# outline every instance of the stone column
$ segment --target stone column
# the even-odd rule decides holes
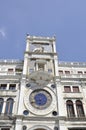
[[[58,59],[56,54],[54,57],[54,65],[55,69],[54,67],[55,75],[56,76],[58,76]]]
[[[26,76],[28,73],[28,55],[29,54],[25,53],[24,60],[23,72],[24,73],[22,74]]]
[[[28,35],[26,42],[26,48],[24,56],[24,62],[23,71],[23,75],[28,75],[29,70],[28,72],[29,68],[29,64],[28,66],[29,58],[28,60],[29,56],[28,58],[28,53],[30,49],[29,47],[30,45],[29,37]]]
[[[83,97],[83,98],[82,102],[85,115],[86,115],[86,84],[85,83],[81,83],[81,87],[80,85],[82,92],[81,90]]]
[[[68,130],[64,121],[65,120],[60,120],[59,123],[59,130]]]
[[[28,52],[30,48],[29,49],[29,45],[30,43],[29,38],[27,38],[26,43],[26,52]]]
[[[7,90],[9,90],[9,83],[7,83]]]
[[[75,116],[76,118],[77,116],[76,104],[74,100],[73,103]]]
[[[59,116],[63,116],[61,117],[66,116],[65,113],[64,106],[65,108],[64,103],[63,96],[62,92],[63,94],[62,89],[62,87],[60,81],[60,80],[59,78],[56,82],[57,94],[57,99],[58,105],[57,103],[58,107],[58,110]]]
[[[22,130],[22,123],[21,119],[17,119],[16,121],[15,130]]]
[[[23,99],[24,101],[23,97],[24,99],[24,93],[25,87],[24,89],[25,85],[25,81],[26,80],[22,79],[21,84],[21,88],[19,96],[19,100],[18,111],[18,115],[22,115],[23,113],[24,108],[23,110],[23,107],[24,103]]]
[[[6,106],[6,99],[4,99],[4,102],[2,110],[2,114],[6,113],[5,112]]]
[[[54,37],[53,44],[53,50],[55,54],[56,52],[56,39]]]

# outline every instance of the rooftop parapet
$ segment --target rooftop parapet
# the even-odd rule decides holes
[[[56,40],[55,36],[51,37],[47,37],[37,36],[30,36],[28,33],[27,35],[27,39],[34,40],[52,40],[50,41]]]
[[[18,59],[0,59],[0,64],[8,63],[21,64],[23,63],[23,61]]]
[[[59,61],[59,66],[64,67],[68,66],[71,67],[86,67],[86,62],[69,62]]]

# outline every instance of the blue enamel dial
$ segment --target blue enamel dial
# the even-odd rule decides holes
[[[29,99],[29,100],[31,104],[34,108],[42,110],[48,108],[46,107],[50,106],[52,99],[52,98],[51,94],[47,91],[43,89],[36,89],[30,94]]]
[[[35,95],[34,100],[35,98],[35,103],[40,106],[45,105],[47,101],[47,97],[42,93],[39,93]]]

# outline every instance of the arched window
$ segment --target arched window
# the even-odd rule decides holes
[[[0,114],[2,113],[3,103],[4,101],[1,97],[0,99]]]
[[[12,98],[8,98],[10,99],[7,99],[6,103],[6,107],[5,112],[7,114],[12,114],[13,105],[14,101]]]
[[[74,103],[70,100],[69,99],[66,103],[67,109],[67,113],[68,117],[75,117],[74,109],[73,104]]]
[[[79,100],[77,100],[76,103],[77,115],[78,117],[82,117],[86,115],[84,115],[83,105],[81,101]]]

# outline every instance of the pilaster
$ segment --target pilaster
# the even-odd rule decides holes
[[[59,130],[68,130],[64,121],[65,120],[60,120],[59,123]]]
[[[63,97],[62,93],[62,89],[60,79],[57,79],[56,81],[57,95],[58,106],[58,110],[59,116],[65,116],[64,105]]]

